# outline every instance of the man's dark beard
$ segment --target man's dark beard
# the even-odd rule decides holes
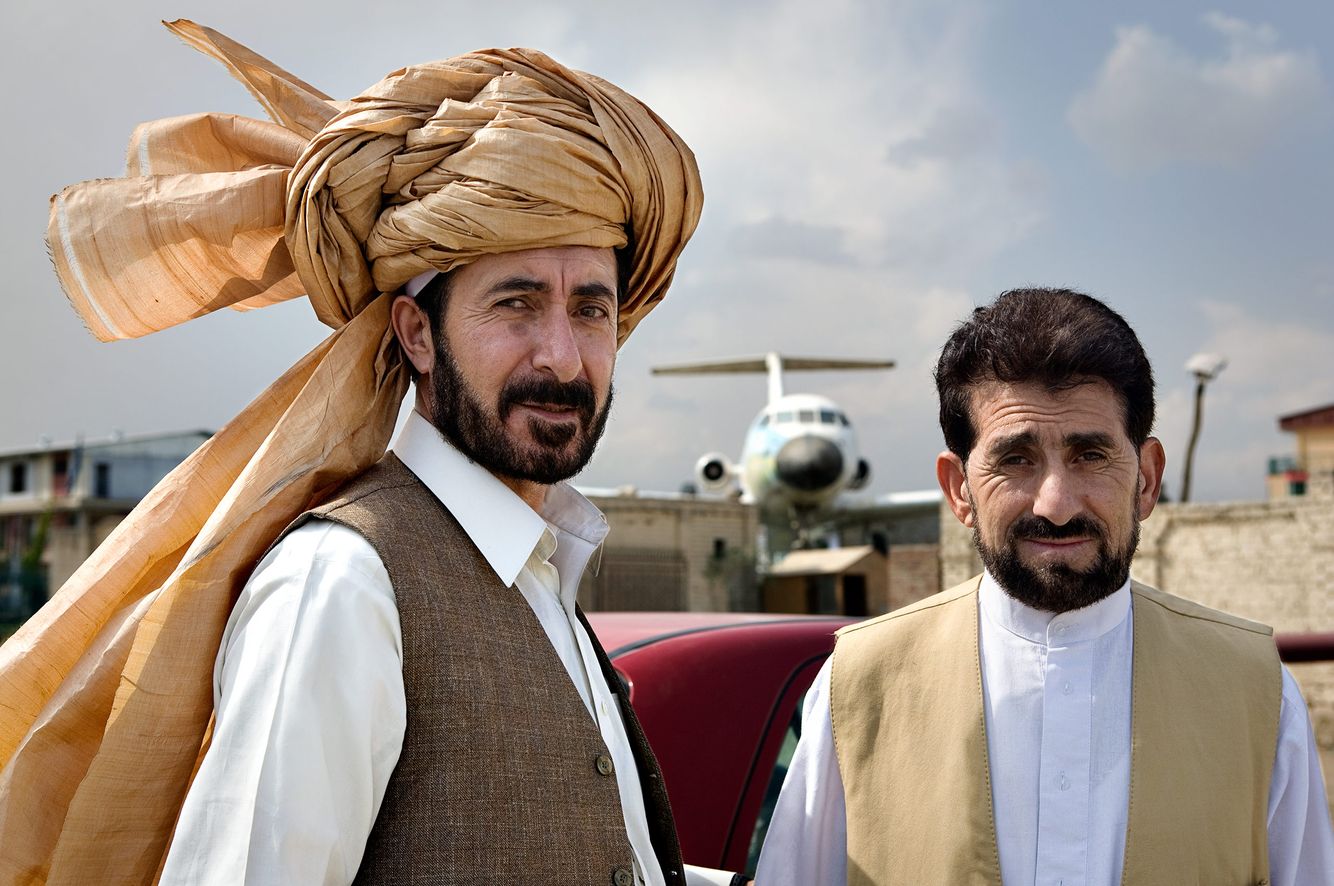
[[[501,391],[494,411],[487,411],[464,380],[445,339],[440,337],[431,378],[431,420],[447,440],[466,456],[495,475],[549,485],[567,479],[578,473],[589,461],[604,430],[612,400],[611,388],[601,410],[597,410],[595,391],[586,379],[566,383],[538,378],[509,381]],[[515,444],[503,422],[516,405],[526,403],[573,407],[577,422],[548,423],[531,417],[527,427],[536,445],[526,450]],[[578,437],[572,451],[567,446]]]
[[[988,547],[982,540],[978,526],[974,525],[973,542],[987,570],[1011,597],[1033,608],[1058,614],[1090,606],[1112,594],[1126,582],[1140,535],[1138,516],[1132,513],[1133,530],[1127,544],[1119,551],[1111,550],[1105,531],[1088,517],[1078,516],[1059,526],[1043,517],[1028,515],[1015,521],[1008,529],[1003,549],[998,550]],[[1018,553],[1020,539],[1051,540],[1078,536],[1093,538],[1098,543],[1097,561],[1085,572],[1060,563],[1052,563],[1033,568],[1022,562]]]

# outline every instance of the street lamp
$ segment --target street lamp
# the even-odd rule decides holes
[[[1198,353],[1189,359],[1185,368],[1195,376],[1196,382],[1192,428],[1187,448],[1184,462],[1181,493],[1179,501],[1183,503],[1189,501],[1194,453],[1201,427],[1203,398],[1206,384],[1216,378],[1227,365],[1227,359],[1219,354]]]

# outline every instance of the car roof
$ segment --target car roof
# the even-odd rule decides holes
[[[699,612],[595,612],[586,614],[601,643],[611,657],[671,638],[726,628],[748,625],[767,625],[798,622],[824,622],[847,623],[849,618],[837,616],[819,616],[773,613]]]

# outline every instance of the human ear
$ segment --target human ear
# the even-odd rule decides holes
[[[1162,444],[1157,438],[1149,437],[1140,448],[1138,472],[1137,511],[1139,519],[1145,519],[1151,514],[1158,500],[1161,490],[1161,484],[1165,466],[1165,454]]]
[[[428,374],[434,366],[435,350],[430,319],[413,298],[405,295],[398,295],[391,304],[391,325],[403,351],[405,356],[419,375]]]
[[[966,485],[966,467],[962,460],[952,452],[944,451],[937,456],[936,463],[937,478],[948,505],[960,523],[969,528],[974,528],[975,515]]]

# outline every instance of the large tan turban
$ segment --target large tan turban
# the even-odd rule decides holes
[[[223,307],[252,308],[307,294],[319,318],[336,330],[156,487],[56,595],[0,652],[0,882],[134,883],[154,880],[210,725],[212,662],[235,594],[265,549],[290,520],[383,454],[408,382],[387,322],[391,294],[424,269],[446,270],[489,253],[558,245],[627,248],[632,272],[620,315],[620,342],[667,291],[678,255],[695,227],[703,198],[690,149],[645,106],[616,87],[529,50],[490,50],[397,71],[357,98],[339,103],[215,31],[182,20],[167,27],[229,68],[262,104],[274,123],[209,113],[144,124],[132,137],[126,178],[76,184],[53,199],[48,240],[62,285],[93,334],[106,341],[144,335]]]

